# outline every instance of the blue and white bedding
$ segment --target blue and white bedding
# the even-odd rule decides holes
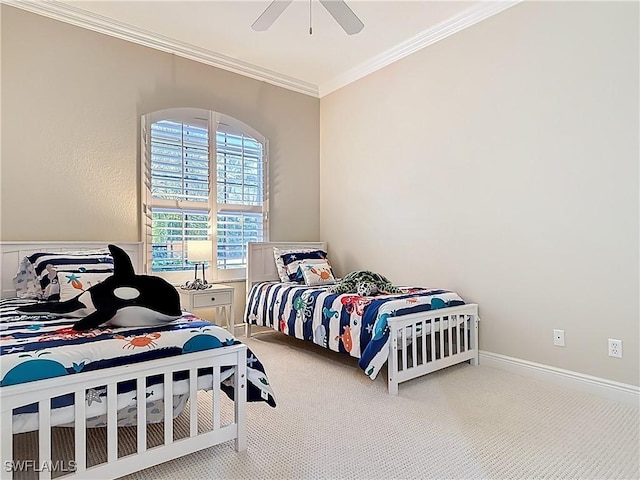
[[[0,301],[0,388],[27,382],[91,371],[222,347],[240,343],[234,336],[224,329],[186,312],[178,319],[163,326],[102,328],[81,332],[74,331],[71,327],[77,319],[64,317],[19,315],[15,310],[19,307],[34,301],[12,299]],[[247,401],[265,401],[275,407],[275,398],[262,365],[251,351],[247,349]],[[136,417],[126,410],[135,405],[135,381],[118,383],[118,405],[120,425],[129,425]],[[162,376],[147,378],[148,421],[162,420],[161,411],[154,403],[163,399]],[[87,417],[92,419],[89,425],[98,426],[102,422],[99,417],[106,412],[105,389],[87,391]],[[73,395],[55,398],[52,404],[52,425],[62,425],[73,420]],[[37,405],[30,405],[14,411],[14,433],[32,430],[33,420],[37,429]],[[174,415],[178,414],[186,402],[188,387],[186,376],[175,373],[173,392],[178,397],[174,404]],[[229,396],[233,396],[232,368],[221,371],[222,388]],[[211,388],[211,369],[199,371],[198,385],[200,389]]]
[[[269,327],[300,339],[312,341],[316,344],[334,351],[348,354],[359,359],[359,366],[371,379],[375,379],[387,360],[389,348],[389,329],[387,323],[388,318],[465,304],[459,295],[451,291],[418,287],[402,288],[402,294],[365,297],[352,294],[334,294],[326,292],[328,287],[309,287],[295,283],[263,282],[252,286],[245,311],[245,322],[254,325]]]

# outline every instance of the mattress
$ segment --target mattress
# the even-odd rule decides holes
[[[16,309],[33,301],[11,299],[0,301],[0,388],[50,378],[59,377],[186,354],[240,343],[230,332],[185,311],[180,318],[161,326],[147,327],[105,327],[82,332],[73,331],[72,326],[78,319],[48,315],[37,316],[17,314]],[[275,399],[262,364],[251,351],[247,349],[247,401],[265,401],[275,407]],[[55,398],[52,402],[52,427],[73,420],[73,394]],[[105,388],[87,391],[87,417],[95,419],[106,412]],[[122,425],[126,424],[123,411],[135,404],[135,381],[118,383],[118,409],[121,413]],[[14,432],[29,431],[32,420],[28,419],[29,415],[37,417],[37,405],[33,404],[14,410]],[[176,405],[184,404],[188,388],[187,372],[175,373],[173,390],[179,401],[174,401],[174,415]],[[162,375],[147,378],[147,400],[151,403],[163,399]],[[211,389],[211,370],[203,369],[198,372],[198,389]],[[229,396],[234,395],[231,391],[233,368],[221,370],[221,379]],[[149,419],[153,421],[152,407]]]
[[[359,358],[359,366],[371,379],[375,379],[387,360],[389,347],[389,329],[387,323],[389,318],[466,304],[457,293],[447,290],[418,287],[403,287],[401,294],[366,297],[350,294],[339,295],[327,292],[328,286],[310,287],[293,283],[263,282],[254,285],[250,291],[245,313],[245,322],[255,325],[269,327],[300,339],[311,341],[325,348]]]

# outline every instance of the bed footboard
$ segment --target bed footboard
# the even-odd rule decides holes
[[[115,478],[233,439],[237,451],[246,450],[246,345],[240,344],[98,371],[65,376],[64,380],[53,378],[0,388],[0,417],[2,428],[1,456],[2,462],[0,477],[9,479],[36,471],[40,479],[61,478]],[[106,461],[93,466],[87,466],[88,449],[93,447],[87,443],[89,430],[86,417],[88,398],[95,389],[106,390],[106,397],[99,399],[106,402]],[[73,397],[73,459],[55,460],[52,454],[52,400],[67,395]],[[119,456],[118,438],[118,384],[136,381],[136,427],[126,427],[136,430],[136,453]],[[14,449],[14,410],[36,403],[38,413],[37,458],[16,458],[17,453]],[[147,379],[161,375],[164,401],[163,428],[164,443],[151,448],[147,440]],[[173,403],[174,374],[179,372],[187,378],[189,395],[188,434],[185,438],[175,439]],[[200,433],[198,426],[198,372],[201,368],[212,376],[212,419],[206,418],[213,429]],[[231,367],[235,374],[233,384],[236,393],[233,405],[233,421],[225,425],[221,424],[221,372],[224,367]]]
[[[461,362],[468,361],[473,365],[478,365],[478,306],[473,304],[459,306],[418,313],[389,319],[390,337],[388,368],[388,389],[390,394],[397,395],[399,384],[409,380]]]

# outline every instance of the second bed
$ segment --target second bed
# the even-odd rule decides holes
[[[387,361],[389,394],[397,394],[400,383],[467,360],[474,365],[478,363],[478,307],[474,304],[466,304],[458,294],[447,290],[416,287],[403,287],[400,294],[369,296],[330,293],[327,286],[309,286],[280,281],[274,259],[273,248],[288,249],[305,249],[315,248],[326,251],[326,244],[322,242],[285,243],[281,242],[248,243],[247,300],[244,319],[247,326],[247,337],[251,334],[251,325],[269,327],[300,339],[310,341],[322,347],[358,358],[360,367],[371,379],[375,379]]]

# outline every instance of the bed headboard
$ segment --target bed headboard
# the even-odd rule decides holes
[[[327,242],[248,242],[246,293],[248,296],[252,286],[256,283],[266,281],[280,281],[277,271],[274,258],[273,247],[284,249],[307,248],[320,249],[327,252]]]
[[[15,297],[15,290],[13,286],[13,279],[18,269],[20,262],[23,257],[39,251],[47,251],[54,252],[105,249],[109,243],[117,245],[125,251],[129,256],[136,272],[142,272],[143,256],[142,242],[67,242],[51,241],[53,242],[0,242],[1,290],[1,298]]]

